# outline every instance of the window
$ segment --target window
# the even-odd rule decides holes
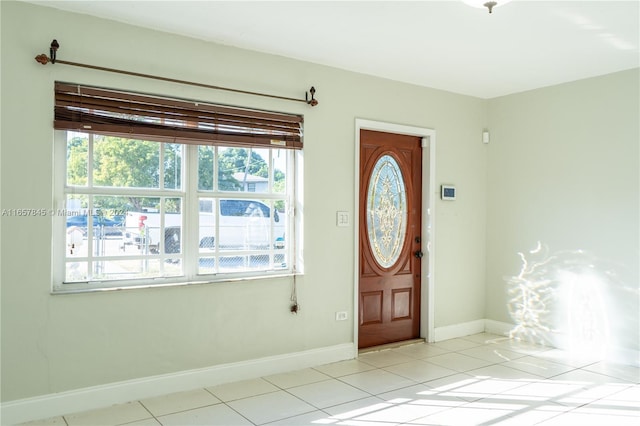
[[[301,151],[290,147],[278,139],[264,143],[264,137],[283,137],[277,131],[248,129],[245,124],[236,128],[228,118],[230,107],[220,107],[227,115],[220,133],[218,106],[195,104],[198,109],[207,109],[207,114],[188,112],[183,120],[172,110],[181,102],[192,107],[193,102],[169,100],[160,118],[139,110],[121,112],[120,100],[126,97],[126,105],[130,108],[132,96],[137,102],[148,102],[148,97],[98,89],[56,84],[56,175],[55,184],[56,214],[54,220],[54,291],[70,291],[227,280],[295,272],[296,225],[300,219],[295,217],[296,165]],[[69,99],[84,90],[91,94],[90,99]],[[248,143],[251,131],[258,134],[257,143]],[[164,98],[153,98],[155,111]],[[294,116],[299,129],[302,122],[300,116]],[[143,126],[146,122],[153,124],[149,130]],[[246,115],[253,111],[237,110]]]

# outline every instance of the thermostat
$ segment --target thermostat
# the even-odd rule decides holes
[[[441,185],[441,196],[442,200],[455,200],[456,198],[456,190],[455,186],[451,185]]]

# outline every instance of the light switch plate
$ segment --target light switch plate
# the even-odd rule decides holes
[[[336,225],[339,227],[346,227],[350,226],[350,217],[349,212],[345,211],[337,211],[336,218]]]

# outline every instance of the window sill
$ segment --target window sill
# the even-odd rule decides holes
[[[289,272],[280,274],[266,275],[250,276],[234,278],[227,278],[216,280],[196,280],[180,282],[181,281],[152,284],[129,285],[95,288],[77,288],[68,290],[56,288],[49,293],[52,295],[62,295],[86,293],[95,293],[119,291],[130,290],[151,289],[173,287],[179,287],[229,283],[235,282],[254,281],[303,276],[304,274],[300,272]]]

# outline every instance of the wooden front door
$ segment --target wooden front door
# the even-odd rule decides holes
[[[420,326],[421,259],[422,255],[421,234],[422,154],[420,137],[365,130],[360,130],[359,258],[359,349],[419,337]]]

